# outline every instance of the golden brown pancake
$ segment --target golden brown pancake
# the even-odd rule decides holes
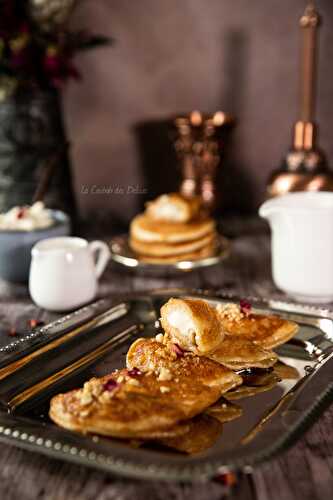
[[[152,264],[171,264],[179,262],[190,261],[194,261],[207,258],[213,256],[216,250],[216,246],[215,241],[213,241],[201,249],[194,252],[186,253],[172,257],[155,257],[138,254],[137,255],[140,261]]]
[[[196,417],[189,422],[189,431],[177,437],[162,439],[158,441],[169,448],[188,454],[196,454],[204,451],[210,448],[220,436],[223,428],[222,423],[218,420],[207,415],[201,415]]]
[[[169,194],[164,194],[152,201],[146,204],[146,214],[152,219],[161,221],[165,220],[177,223],[185,223],[198,216],[202,203],[200,197],[196,196],[187,199],[178,193],[171,193]]]
[[[191,385],[200,384],[206,387],[217,388],[220,394],[221,394],[242,383],[242,378],[231,370],[204,357],[200,357],[188,352],[183,352],[176,347],[174,351],[171,344],[166,345],[154,339],[148,339],[142,338],[135,341],[128,350],[126,362],[129,369],[136,368],[143,372],[155,373],[159,380],[169,380],[178,383],[184,379]]]
[[[215,233],[210,233],[205,236],[199,239],[182,243],[152,243],[142,242],[133,238],[130,239],[129,244],[132,250],[142,255],[156,257],[181,257],[182,254],[191,253],[195,252],[212,243],[215,237]]]
[[[200,355],[205,355],[215,350],[221,343],[224,337],[224,333],[215,308],[203,300],[195,299],[191,299],[171,298],[161,309],[161,324],[167,335],[168,339],[178,344],[182,348]]]
[[[73,390],[65,394],[60,394],[51,399],[49,416],[59,426],[84,433],[92,433],[121,438],[155,438],[165,435],[166,431],[174,426],[183,419],[183,412],[173,406],[165,404],[157,398],[149,397],[145,394],[125,392],[121,387],[112,391],[104,390],[103,385],[107,382],[108,376],[101,379],[93,379],[88,382],[90,389],[86,389],[86,383],[84,389]],[[93,386],[95,395],[90,391]],[[184,431],[188,430],[185,425]]]
[[[185,223],[179,223],[164,221],[157,221],[144,214],[138,214],[132,221],[130,225],[130,237],[138,241],[145,242],[182,243],[199,239],[211,233],[215,230],[215,223],[213,219],[202,216],[195,220]]]
[[[222,399],[210,407],[206,409],[204,413],[218,420],[219,422],[224,423],[229,422],[240,417],[243,412],[242,408],[237,405],[230,403],[226,399],[222,398]]]
[[[217,370],[214,378],[211,367],[208,363],[196,363],[190,370],[189,363],[180,362],[177,357],[170,377],[165,369],[159,369],[158,375],[154,373],[142,373],[137,370],[117,370],[109,376],[98,378],[94,378],[84,384],[84,388],[58,395],[51,400],[50,411],[50,418],[59,425],[69,429],[123,438],[142,438],[159,436],[166,431],[174,432],[171,428],[181,421],[195,416],[213,403],[227,390],[241,383],[242,378],[228,370]],[[194,379],[189,376],[194,373],[195,369],[202,375]],[[207,373],[207,384],[201,383]],[[111,390],[106,389],[111,383]]]
[[[242,337],[235,337],[228,335],[224,339],[217,349],[208,355],[210,359],[234,370],[238,370],[253,367],[266,368],[273,366],[277,361],[277,356],[273,351],[269,351],[256,344],[253,342]]]
[[[237,304],[229,304],[225,305],[217,305],[217,310],[222,326],[225,331],[226,335],[230,335],[248,339],[265,348],[271,349],[280,345],[291,339],[297,332],[299,328],[297,324],[274,315],[243,314]]]

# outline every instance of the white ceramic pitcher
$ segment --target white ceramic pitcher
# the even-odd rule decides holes
[[[308,302],[328,302],[333,301],[333,193],[327,192],[301,192],[292,193],[268,200],[260,207],[259,212],[261,217],[268,219],[272,230],[272,274],[276,286],[290,295],[297,300]]]
[[[59,237],[46,239],[39,242],[32,248],[32,259],[29,280],[29,289],[31,297],[38,306],[54,311],[64,311],[73,309],[94,299],[97,291],[98,279],[103,272],[110,257],[109,247],[103,241],[94,241],[90,243],[81,238],[73,237]]]

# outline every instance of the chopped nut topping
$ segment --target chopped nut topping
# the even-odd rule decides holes
[[[165,393],[170,392],[170,388],[165,386],[161,386],[160,388],[160,392],[163,393]]]
[[[80,401],[81,405],[85,406],[86,405],[90,404],[93,400],[93,398],[91,394],[83,391],[81,397],[80,396]]]
[[[105,391],[99,396],[98,400],[102,403],[108,403],[112,398],[116,391],[111,392],[109,391]]]
[[[91,392],[93,396],[97,398],[103,391],[103,386],[100,384],[96,384],[91,388]]]
[[[93,394],[94,389],[98,386],[98,381],[95,377],[90,380],[86,382],[85,383],[83,387],[83,392],[86,394]]]
[[[164,335],[161,333],[160,333],[155,336],[155,340],[158,342],[163,343]]]
[[[148,360],[147,367],[146,365],[146,370],[144,371],[149,372],[154,372],[155,368],[155,365],[153,361],[152,360]]]
[[[217,312],[221,319],[224,319],[237,322],[244,318],[245,316],[242,312],[240,306],[236,304],[232,303],[229,303],[224,305],[220,304],[216,307]]]
[[[127,383],[130,385],[135,386],[139,386],[140,384],[140,383],[137,379],[131,378],[130,378]]]
[[[169,369],[164,367],[161,367],[159,372],[158,379],[158,380],[165,381],[173,379],[171,373]]]
[[[90,413],[90,409],[85,409],[87,410],[83,410],[79,412],[79,417],[83,418],[87,417]]]

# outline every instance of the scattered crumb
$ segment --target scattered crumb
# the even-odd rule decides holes
[[[158,380],[165,381],[173,379],[171,373],[169,369],[164,367],[161,367],[160,370],[158,377]]]
[[[158,342],[163,343],[164,336],[161,332],[159,335],[158,333],[155,337],[155,340]]]
[[[170,392],[170,388],[165,386],[161,386],[160,388],[160,392],[163,393],[165,393]]]

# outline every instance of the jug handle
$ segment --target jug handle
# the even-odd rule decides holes
[[[96,240],[89,243],[88,246],[89,250],[92,254],[95,260],[95,269],[96,277],[98,278],[102,275],[109,260],[111,256],[111,253],[108,246],[104,241]]]

